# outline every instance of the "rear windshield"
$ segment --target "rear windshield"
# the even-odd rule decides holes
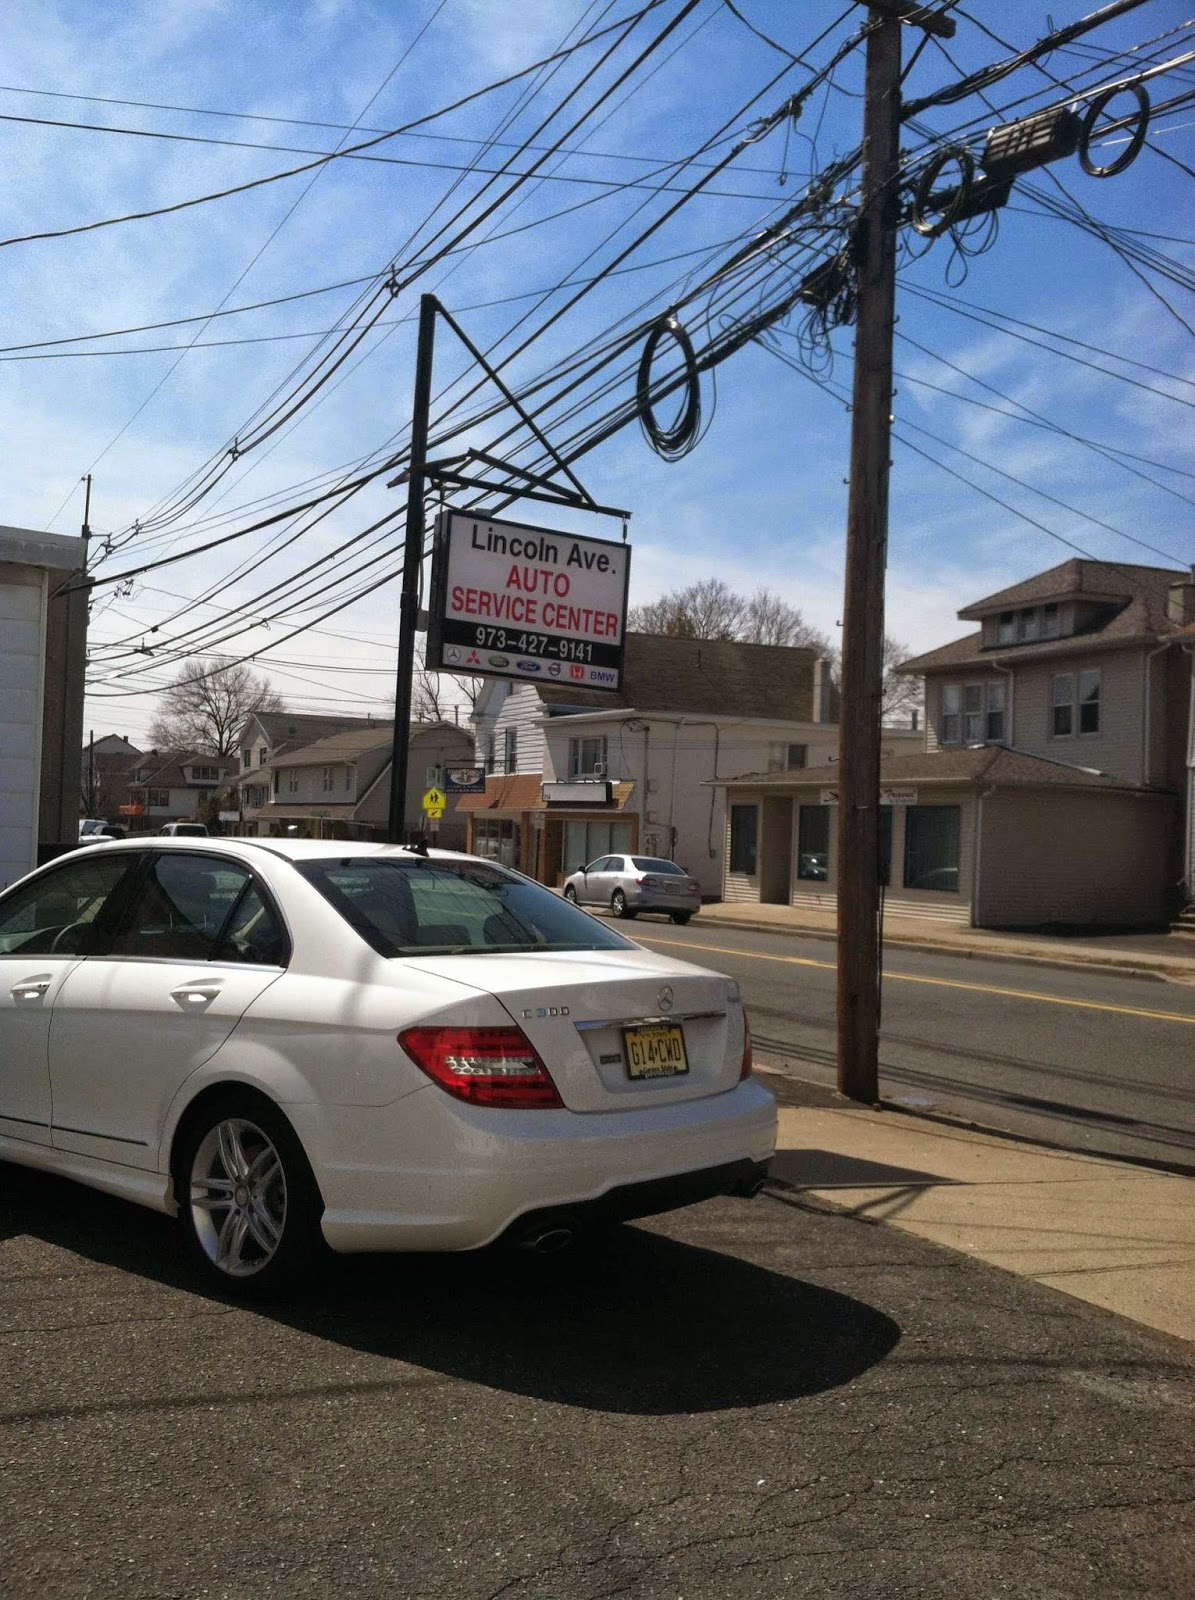
[[[683,869],[671,861],[662,859],[633,857],[633,864],[639,870],[661,875],[685,875]]]
[[[296,861],[296,868],[376,951],[385,957],[454,953],[495,953],[537,950],[577,951],[631,948],[628,940],[543,887],[492,864],[466,860],[352,858]]]

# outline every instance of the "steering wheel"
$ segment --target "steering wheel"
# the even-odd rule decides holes
[[[51,941],[49,948],[49,953],[78,953],[66,946],[67,937],[80,932],[88,927],[87,923],[80,921],[76,921],[67,924],[60,928]]]

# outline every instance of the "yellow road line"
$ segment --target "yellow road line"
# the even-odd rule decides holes
[[[1195,1015],[1180,1014],[1111,1004],[953,980],[885,971],[884,982],[902,982],[941,987],[1060,1006],[1177,1023],[1195,1026]],[[832,971],[836,971],[836,964],[805,958],[788,957],[715,946],[690,944],[680,940],[635,934],[641,943],[670,945],[685,949],[693,956],[702,952],[728,955]]]

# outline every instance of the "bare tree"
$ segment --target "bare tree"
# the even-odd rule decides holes
[[[159,709],[151,723],[147,734],[154,748],[229,756],[236,750],[241,732],[249,717],[257,713],[282,711],[284,705],[267,678],[252,671],[246,664],[226,658],[186,661],[173,683],[159,696]]]
[[[707,578],[663,596],[655,602],[631,609],[628,619],[629,627],[638,631],[705,640],[730,640],[740,637],[747,606],[743,597],[737,594],[720,578]]]
[[[816,649],[824,656],[834,656],[836,652],[829,638],[805,620],[801,612],[772,591],[761,585],[746,603],[743,624],[737,636],[745,642],[779,646],[798,646]]]
[[[485,683],[485,678],[470,675],[437,672],[424,667],[416,667],[412,688],[412,719],[419,721],[439,721],[452,722],[457,719],[458,708],[467,708],[467,713],[472,711]]]
[[[841,653],[837,643],[806,620],[800,610],[763,585],[748,597],[737,593],[720,579],[709,578],[667,593],[650,603],[630,609],[627,626],[636,631],[676,637],[729,640],[766,645],[811,648],[829,662],[833,681],[838,682]],[[907,646],[885,635],[883,653],[884,679],[881,716],[886,723],[908,720],[923,707],[923,688],[920,680],[897,674],[894,669],[909,653]]]
[[[913,720],[913,714],[917,713],[919,722],[924,706],[924,680],[915,676],[899,674],[894,670],[898,664],[909,656],[909,647],[885,634],[883,645],[883,686],[881,706],[882,720],[887,723]]]

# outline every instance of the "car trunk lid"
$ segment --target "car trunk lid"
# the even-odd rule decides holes
[[[733,1088],[739,1078],[743,1046],[743,1020],[737,985],[730,979],[639,950],[459,955],[411,958],[403,964],[495,995],[540,1054],[567,1108],[580,1112],[603,1112],[696,1099]]]

